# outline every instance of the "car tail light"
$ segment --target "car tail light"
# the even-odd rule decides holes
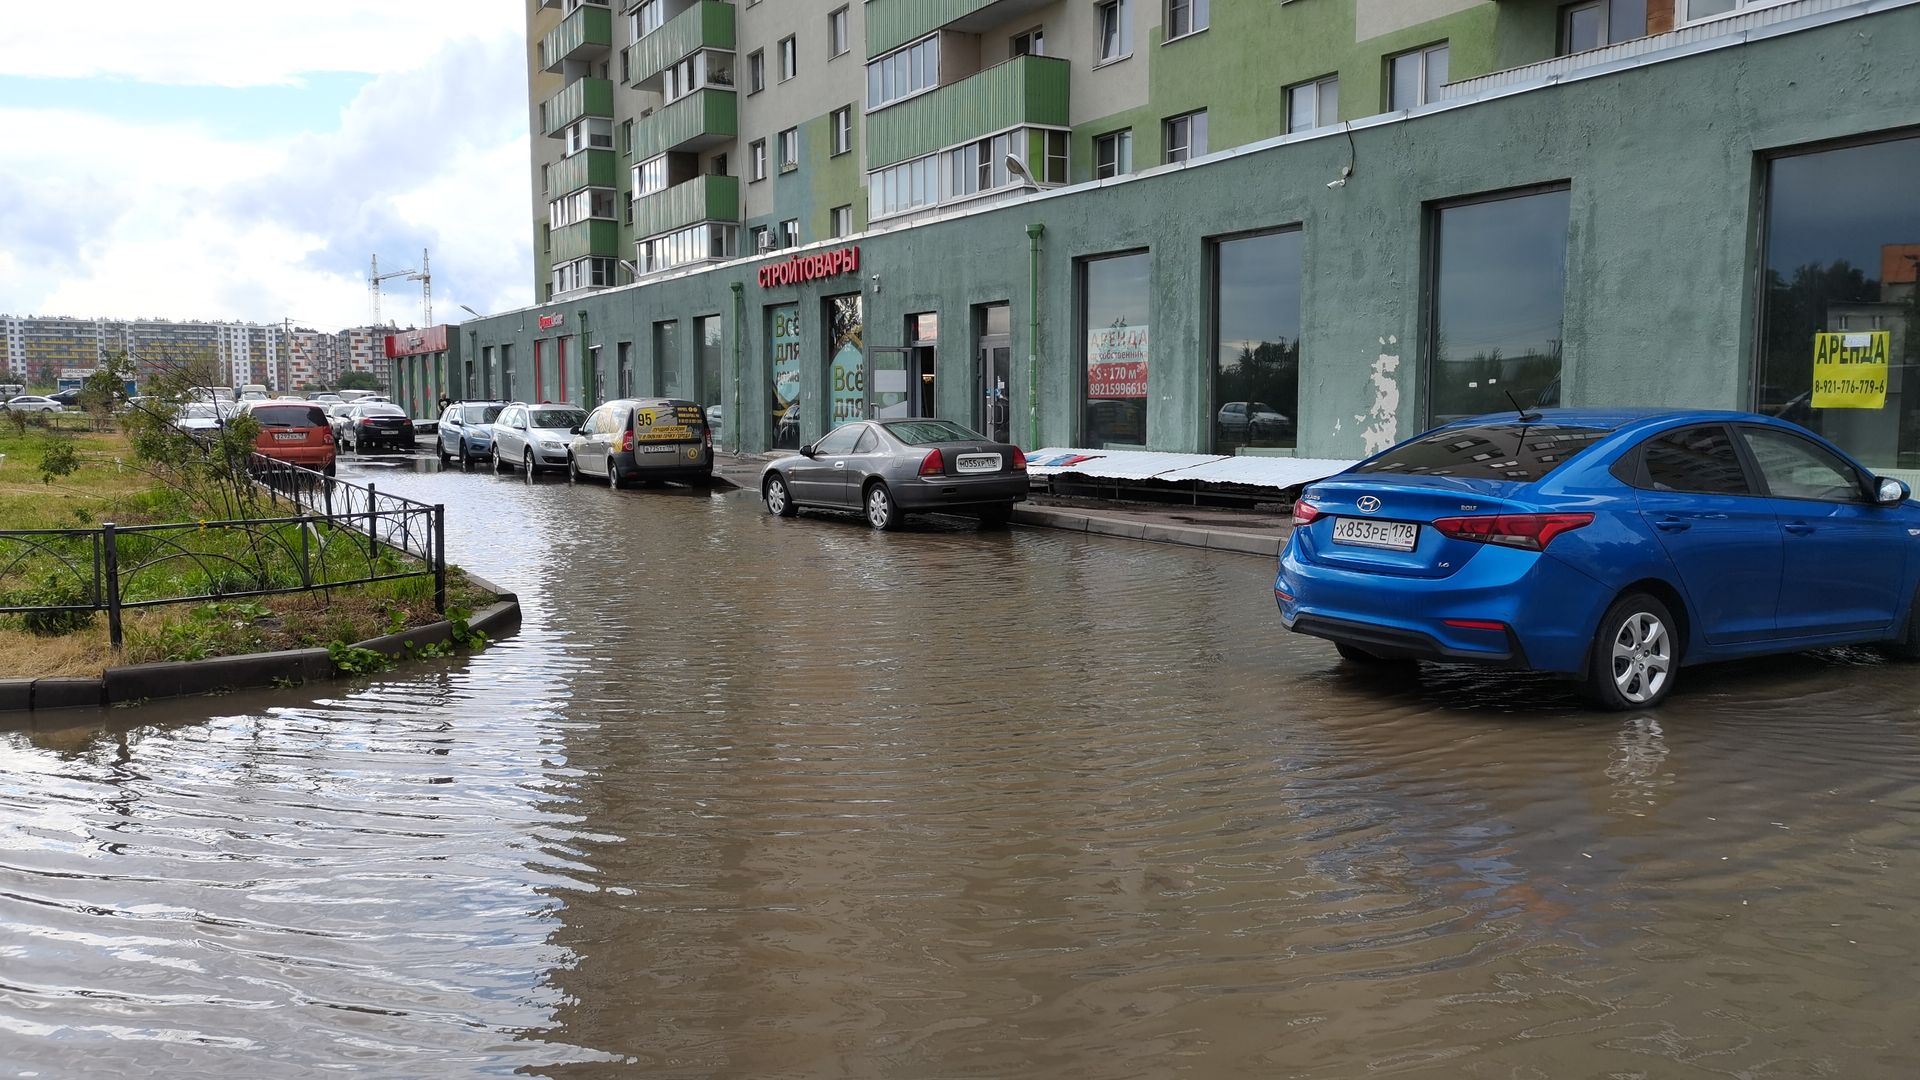
[[[1292,518],[1293,526],[1297,528],[1309,525],[1323,515],[1317,507],[1303,499],[1297,499],[1293,505]]]
[[[1012,453],[1012,460],[1011,469],[1014,471],[1026,471],[1027,467],[1027,459],[1021,449],[1014,447]]]
[[[1449,539],[1495,544],[1529,550],[1544,550],[1557,536],[1592,524],[1595,515],[1588,513],[1559,513],[1555,514],[1509,514],[1443,518],[1434,521],[1431,526]]]
[[[706,449],[711,450],[713,443],[713,436],[710,428],[703,429],[703,444]]]
[[[923,477],[936,476],[943,476],[945,471],[944,460],[940,450],[932,449],[924,458],[918,470],[918,475]]]
[[[634,445],[634,437],[632,429],[624,430],[620,449],[623,452],[632,452]]]

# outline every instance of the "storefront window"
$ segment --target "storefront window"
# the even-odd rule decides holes
[[[1301,306],[1302,234],[1296,230],[1219,241],[1214,247],[1214,450],[1230,455],[1248,447],[1292,447],[1296,445]]]
[[[827,328],[830,396],[829,428],[835,428],[863,418],[865,414],[867,377],[863,336],[861,295],[852,294],[827,298],[825,304]]]
[[[1081,322],[1086,334],[1086,386],[1081,443],[1088,448],[1122,448],[1146,445],[1150,306],[1150,257],[1147,251],[1086,261],[1083,265]]]
[[[1517,194],[1439,208],[1434,215],[1433,295],[1428,346],[1429,418],[1435,423],[1470,415],[1513,410],[1515,400],[1523,407],[1559,405],[1570,192],[1563,188]]]
[[[1920,202],[1913,195],[1914,178],[1920,175],[1920,136],[1779,158],[1769,162],[1758,398],[1760,411],[1799,423],[1828,437],[1872,468],[1920,468],[1920,291],[1916,291],[1916,268],[1920,266]]]
[[[677,321],[665,321],[654,324],[654,393],[661,396],[674,397],[686,397],[688,390],[684,378],[684,365],[679,346]]]
[[[718,316],[708,316],[695,319],[695,330],[699,351],[696,386],[693,391],[693,398],[704,406],[719,405],[722,399],[722,319]]]
[[[788,304],[767,308],[769,352],[770,401],[772,430],[772,449],[797,449],[800,444],[800,397],[802,388],[801,333],[798,305]]]

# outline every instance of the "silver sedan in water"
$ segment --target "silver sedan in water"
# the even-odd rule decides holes
[[[585,410],[569,405],[561,405],[514,403],[503,409],[493,426],[495,471],[503,471],[518,466],[529,476],[546,469],[565,471],[569,463],[569,446],[573,432],[586,418]]]
[[[770,513],[787,518],[803,507],[861,510],[874,529],[887,530],[897,527],[908,512],[949,511],[975,512],[986,523],[1003,523],[1010,518],[1015,504],[1027,498],[1029,487],[1026,458],[1018,447],[990,440],[952,421],[930,418],[857,421],[835,429],[816,443],[801,447],[798,454],[773,461],[762,471],[762,496]]]

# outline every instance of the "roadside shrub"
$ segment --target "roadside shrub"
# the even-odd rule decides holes
[[[57,606],[91,604],[91,597],[81,583],[70,577],[49,574],[40,585],[12,591],[4,596],[7,606]],[[36,611],[21,613],[21,622],[24,629],[38,636],[59,636],[94,625],[96,616],[93,610],[78,611]]]

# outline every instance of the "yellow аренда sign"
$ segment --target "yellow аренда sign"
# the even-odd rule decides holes
[[[1885,406],[1889,367],[1890,333],[1886,331],[1821,333],[1815,334],[1812,397],[1811,406],[1816,409],[1831,408],[1879,409]]]

